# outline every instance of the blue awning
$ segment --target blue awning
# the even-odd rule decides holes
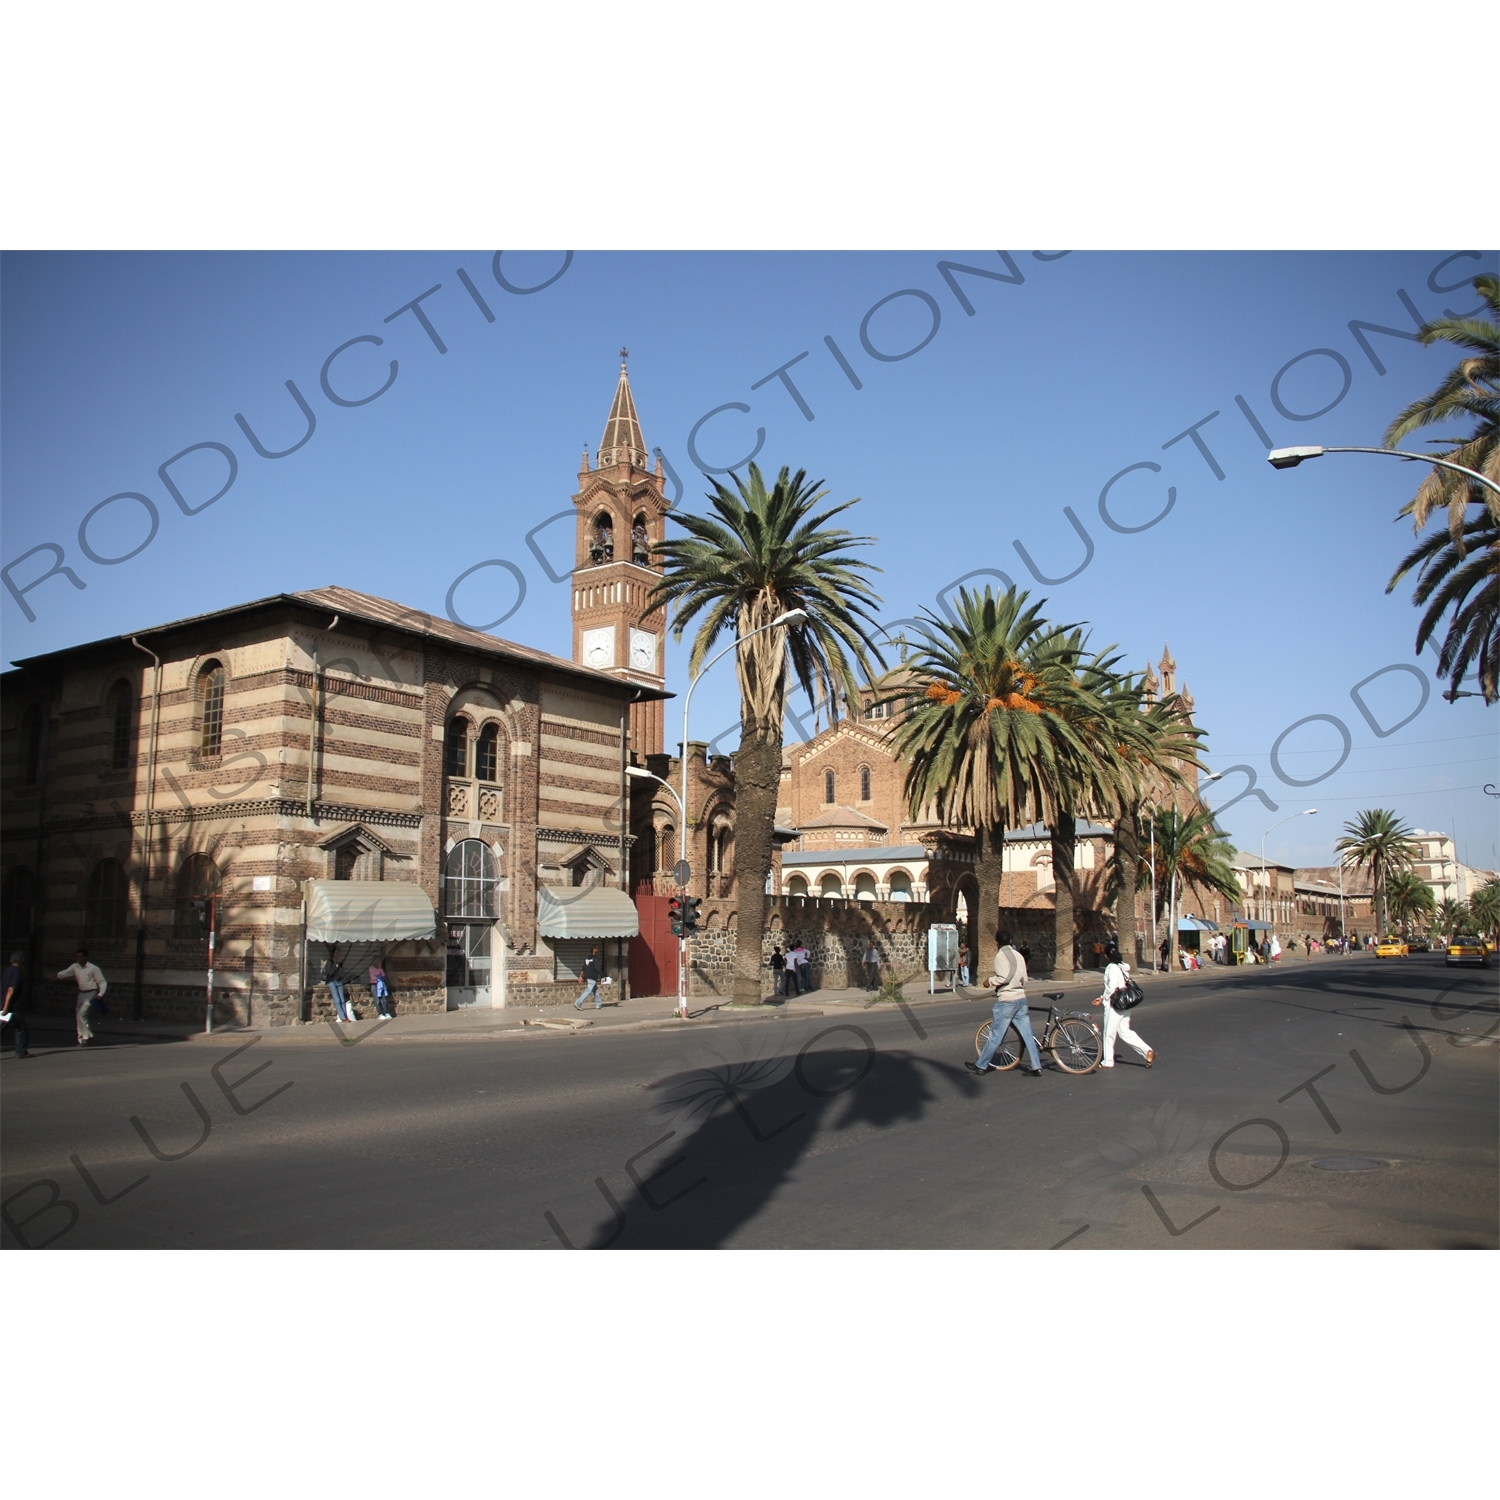
[[[1178,931],[1214,932],[1218,931],[1217,925],[1205,919],[1184,916],[1178,919]]]

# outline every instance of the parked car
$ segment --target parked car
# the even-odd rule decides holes
[[[1461,966],[1467,964],[1488,968],[1490,964],[1490,953],[1486,945],[1478,937],[1471,935],[1453,935],[1447,946],[1445,961],[1446,966]]]
[[[1377,958],[1392,957],[1404,957],[1409,956],[1409,947],[1407,942],[1396,936],[1388,936],[1381,939],[1376,945],[1375,954]]]

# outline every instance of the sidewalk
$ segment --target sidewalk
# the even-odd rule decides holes
[[[601,1010],[557,1006],[507,1009],[469,1009],[437,1014],[399,1015],[387,1022],[373,1017],[343,1026],[325,1021],[270,1028],[218,1028],[210,1035],[197,1025],[106,1018],[93,1024],[99,1045],[160,1041],[267,1040],[349,1046],[380,1034],[382,1041],[439,1041],[545,1034],[559,1035],[609,1031],[667,1030],[705,1024],[732,1024],[815,1018],[827,1013],[896,1008],[864,988],[814,990],[800,996],[770,998],[759,1007],[735,1007],[728,997],[690,997],[688,1021],[675,1017],[676,996],[639,997],[607,1001]],[[1147,991],[1191,979],[1211,982],[1348,961],[1336,955],[1284,959],[1274,966],[1207,966],[1200,971],[1165,974],[1142,970],[1135,976]],[[1100,993],[1102,974],[1096,970],[1079,970],[1069,979],[1031,978],[1027,987],[1031,1005],[1041,1004],[1046,993],[1061,991],[1077,1002]],[[975,985],[956,991],[945,986],[930,995],[925,974],[903,985],[904,1000],[913,1007],[961,1001],[985,1008],[991,1001],[991,991]],[[73,1036],[72,1017],[33,1015],[30,1031]]]

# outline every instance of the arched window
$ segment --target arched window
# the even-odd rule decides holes
[[[843,897],[843,886],[841,878],[837,874],[829,873],[822,877],[819,894],[823,897]]]
[[[912,881],[910,875],[904,871],[898,870],[892,872],[889,878],[890,892],[890,900],[900,902],[910,902],[912,898]]]
[[[787,895],[804,897],[808,895],[808,886],[806,878],[799,874],[789,877]]]
[[[476,745],[475,776],[477,780],[492,783],[498,781],[498,726],[492,723],[485,726],[480,734]]]
[[[856,899],[874,901],[877,896],[877,889],[875,880],[873,875],[867,872],[862,872],[856,876],[854,892]]]
[[[125,938],[129,906],[129,882],[124,868],[115,859],[104,859],[96,865],[90,877],[86,899],[85,930],[90,941],[104,942]]]
[[[22,718],[21,748],[23,784],[28,787],[38,785],[41,757],[42,717],[41,709],[34,705],[26,710]]]
[[[108,718],[111,730],[111,751],[110,764],[112,769],[125,769],[129,764],[134,733],[135,701],[134,694],[128,682],[121,680],[112,688],[108,701]]]
[[[202,725],[200,745],[200,754],[203,759],[217,758],[222,752],[225,674],[222,664],[217,661],[209,661],[200,671],[198,683]]]
[[[204,854],[196,854],[189,857],[179,869],[176,885],[175,935],[179,938],[206,938],[207,930],[192,902],[219,893],[220,871],[212,858]]]
[[[824,777],[824,800],[826,804],[833,804],[835,800],[835,773],[833,769],[826,769]]]
[[[859,770],[860,796],[861,801],[867,802],[871,800],[871,772],[869,766],[861,766]]]
[[[482,840],[470,839],[456,844],[448,855],[445,870],[444,893],[444,914],[451,917],[492,918],[496,916],[496,876],[492,851]]]
[[[613,561],[614,555],[614,542],[613,519],[607,511],[602,511],[594,518],[590,548],[590,558],[596,565]]]
[[[667,824],[658,831],[659,871],[668,872],[673,868],[676,860],[675,850],[676,846],[674,826]]]
[[[349,881],[355,879],[355,871],[362,851],[357,843],[351,842],[336,849],[334,861],[334,880]]]
[[[26,945],[32,932],[36,887],[33,875],[27,867],[22,866],[12,870],[5,878],[0,904],[0,942],[4,949],[3,956],[7,961],[11,952]]]
[[[459,716],[453,719],[448,726],[445,743],[445,772],[448,776],[462,778],[468,776],[468,757],[470,726],[466,718]]]
[[[650,542],[645,513],[641,512],[636,515],[632,527],[632,562],[639,566],[650,566]]]

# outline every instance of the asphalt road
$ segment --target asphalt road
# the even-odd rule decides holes
[[[986,1004],[947,1000],[903,1013],[881,1006],[809,1018],[692,1022],[679,1030],[340,1041],[324,1028],[282,1037],[37,1048],[32,1060],[0,1062],[0,1179],[6,1248],[606,1247],[1322,1248],[1495,1248],[1500,1241],[1497,1147],[1500,992],[1494,972],[1449,970],[1432,954],[1401,961],[1338,958],[1159,985],[1133,1018],[1158,1055],[1149,1071],[1126,1049],[1113,1073],[973,1076],[962,1068]],[[1366,1170],[1327,1170],[1317,1160],[1381,1162]]]

